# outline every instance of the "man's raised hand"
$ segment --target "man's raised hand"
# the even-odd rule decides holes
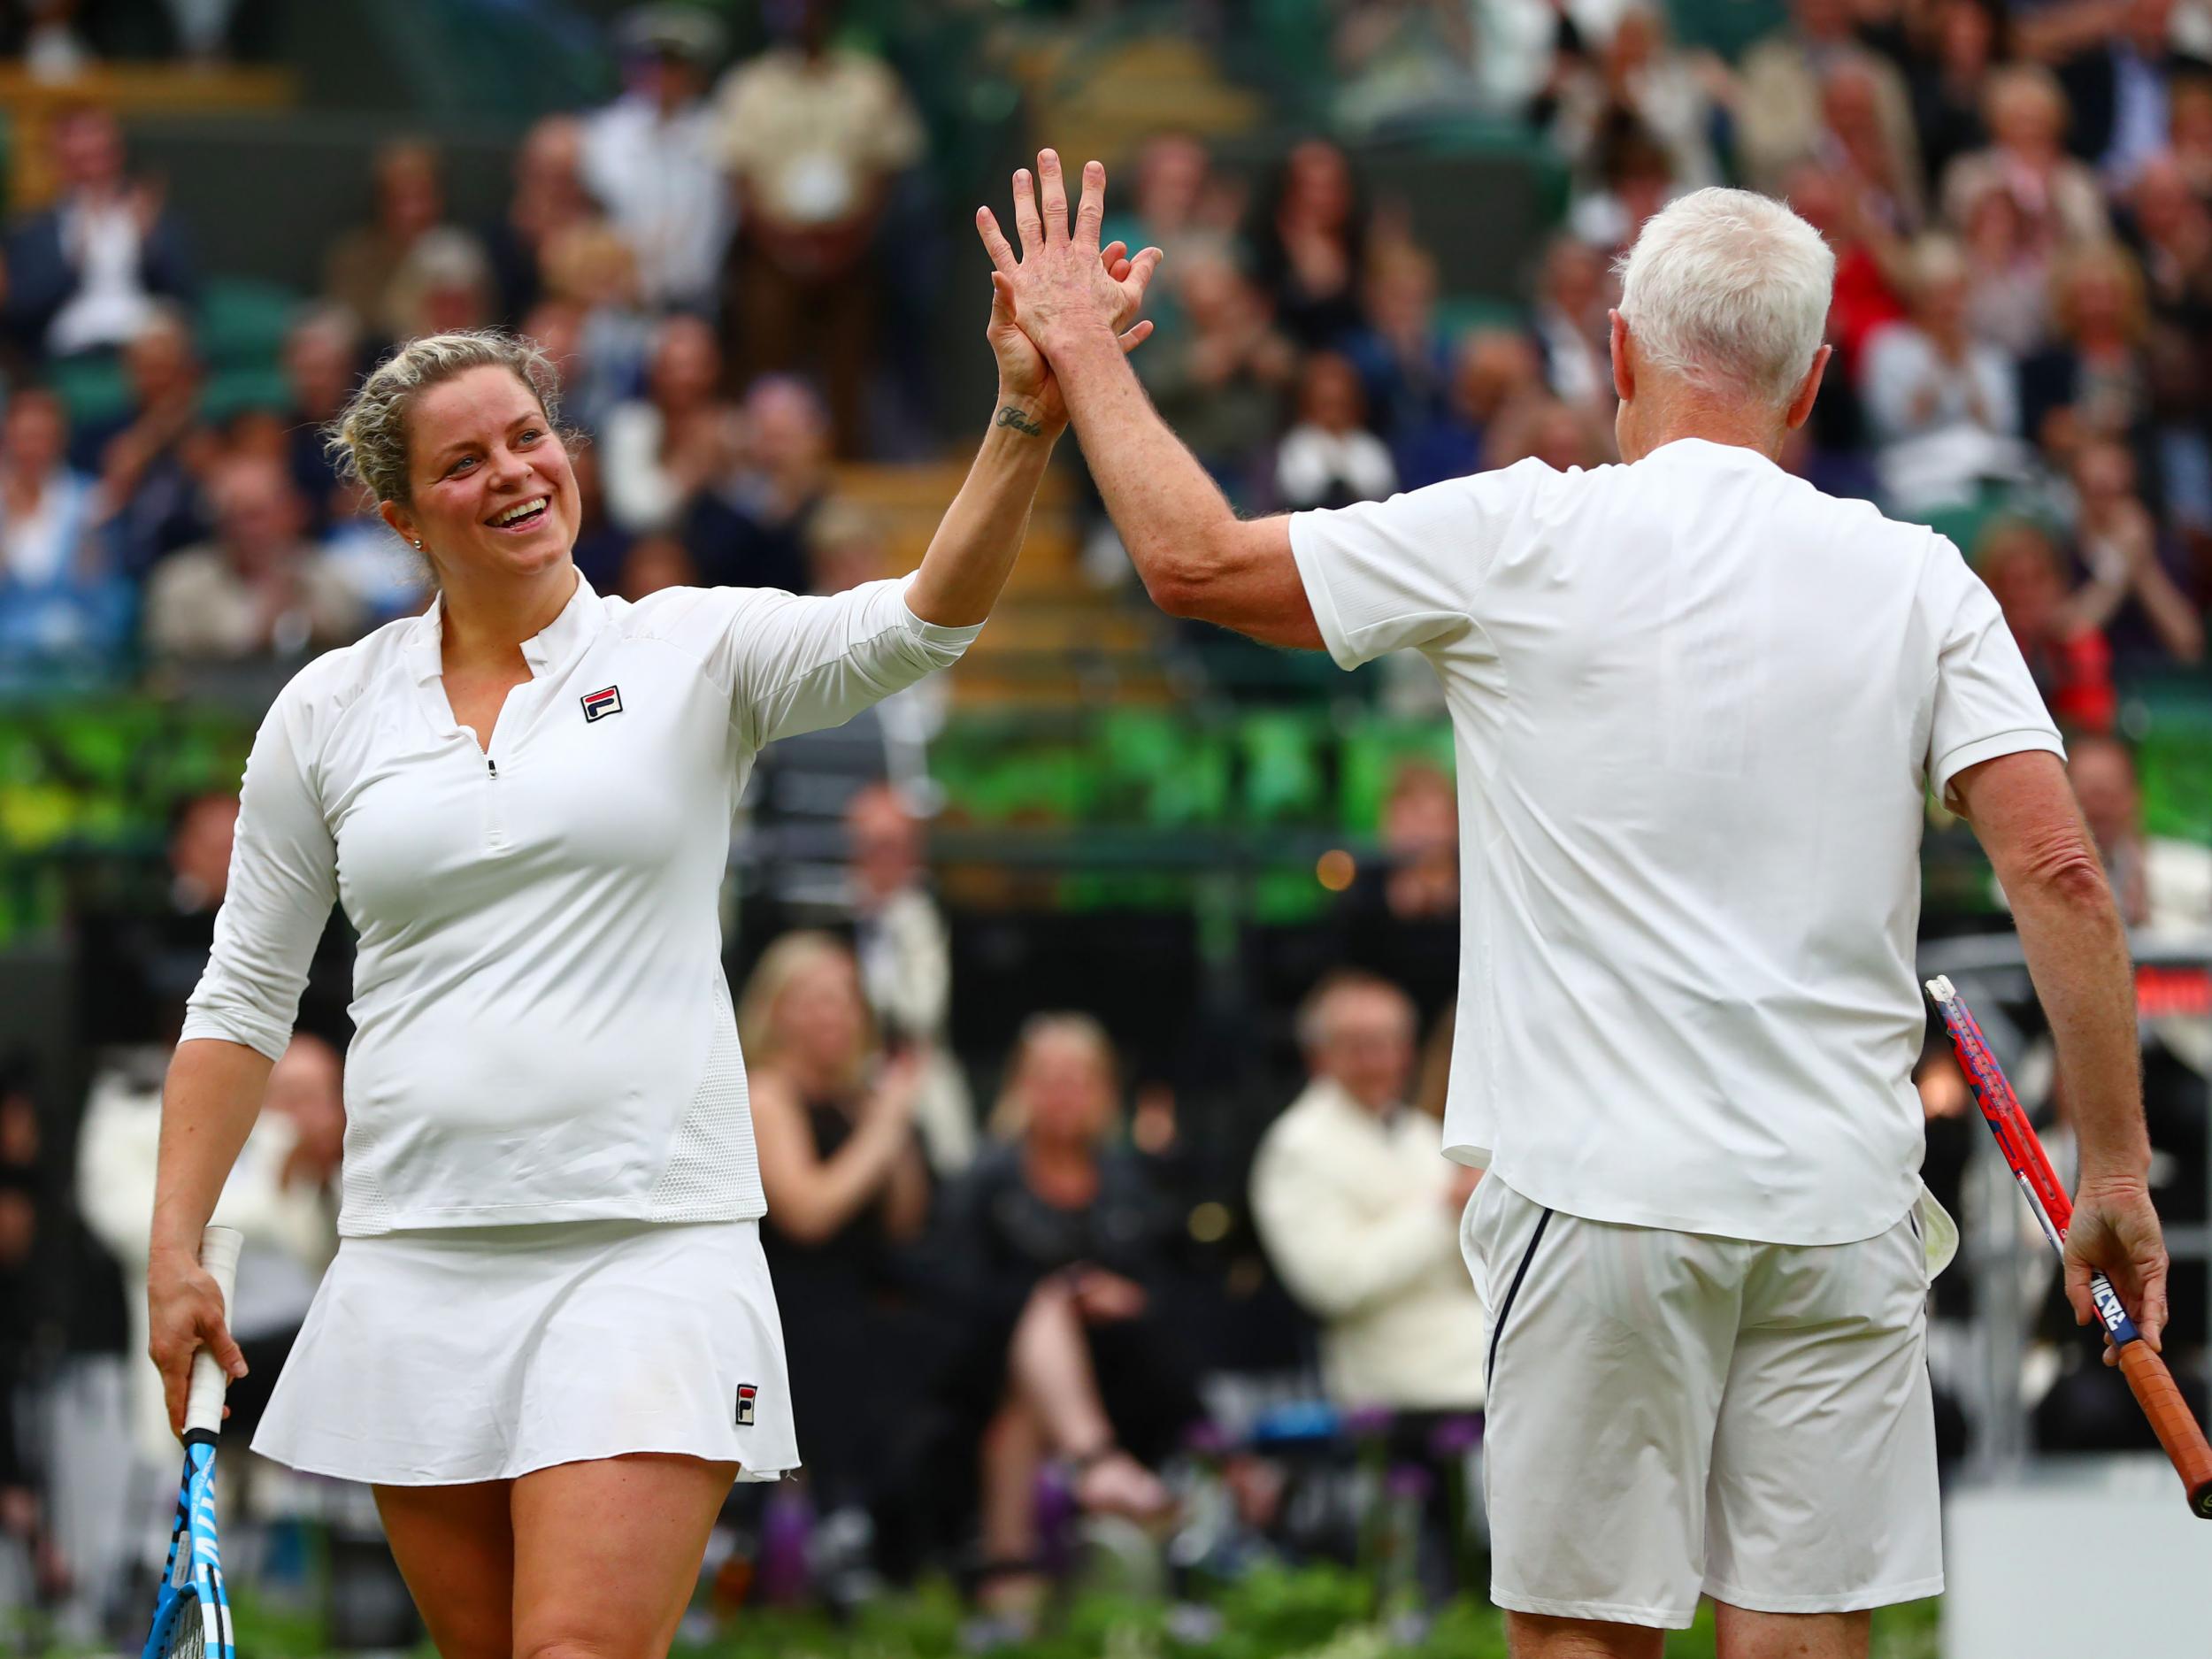
[[[1070,225],[1064,186],[1057,154],[1048,148],[1039,153],[1036,180],[1025,168],[1013,176],[1015,222],[1021,251],[1018,257],[987,206],[978,210],[977,228],[995,270],[995,286],[1011,302],[1017,323],[1049,359],[1088,334],[1118,335],[1137,314],[1162,250],[1148,247],[1128,260],[1125,271],[1102,260],[1099,239],[1104,210],[1105,171],[1096,160],[1086,165],[1074,224]]]

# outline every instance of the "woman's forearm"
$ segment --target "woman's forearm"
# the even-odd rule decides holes
[[[1025,538],[1033,499],[1059,432],[1043,426],[1033,401],[1002,396],[971,470],[935,533],[906,597],[909,607],[922,622],[949,627],[972,626],[986,621],[1002,588]]]
[[[171,1062],[165,1087],[150,1247],[153,1258],[177,1253],[196,1261],[202,1233],[261,1108],[273,1062],[251,1048],[219,1039],[196,1039],[180,1042]]]

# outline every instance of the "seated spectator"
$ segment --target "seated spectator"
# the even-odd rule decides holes
[[[1101,241],[1120,240],[1133,251],[1156,245],[1166,256],[1147,298],[1147,312],[1164,334],[1181,321],[1179,302],[1175,296],[1181,270],[1200,255],[1225,256],[1232,250],[1241,205],[1238,187],[1214,175],[1204,143],[1186,133],[1164,133],[1148,138],[1137,154],[1134,183],[1125,210],[1110,204]]]
[[[469,234],[449,227],[438,227],[419,237],[398,263],[384,292],[385,319],[396,341],[438,334],[469,331],[491,326],[497,319],[494,271],[480,242]]]
[[[2090,580],[2076,597],[2077,616],[2085,625],[2103,629],[2112,640],[2116,655],[2149,665],[2201,660],[2205,647],[2203,622],[2162,560],[2158,525],[2138,495],[2136,463],[2124,445],[2098,438],[2085,442],[2074,457],[2072,480],[2076,506],[2074,530],[2081,562],[2090,572]]]
[[[335,495],[341,506],[322,536],[323,559],[341,576],[361,606],[363,631],[402,617],[420,614],[433,595],[433,575],[427,559],[403,541],[383,519],[373,491],[357,483],[341,486]],[[579,568],[583,569],[589,545],[579,535]]]
[[[811,591],[807,553],[810,526],[830,496],[831,484],[831,429],[827,411],[806,386],[787,377],[770,376],[754,383],[742,405],[743,454],[740,467],[715,491],[696,499],[684,530],[706,585],[774,588],[796,592]]]
[[[1790,22],[1751,47],[1742,58],[1739,88],[1733,97],[1734,142],[1739,170],[1750,188],[1776,195],[1791,168],[1817,153],[1823,118],[1822,81],[1837,64],[1847,60],[1863,63],[1876,83],[1875,103],[1886,148],[1898,154],[1910,154],[1912,111],[1902,78],[1888,63],[1866,54],[1855,34],[1851,0],[1792,0]]]
[[[1560,235],[1548,243],[1538,279],[1530,326],[1543,357],[1544,380],[1559,398],[1576,406],[1610,412],[1615,403],[1609,359],[1608,312],[1613,297],[1611,280],[1602,257],[1593,247],[1575,236]]]
[[[1559,472],[1602,465],[1610,456],[1612,435],[1607,423],[1595,412],[1579,409],[1538,388],[1502,411],[1489,430],[1486,464],[1494,470],[1533,457]]]
[[[1340,14],[1330,43],[1336,86],[1328,108],[1333,127],[1348,133],[1372,133],[1431,119],[1450,119],[1484,102],[1475,39],[1476,14],[1490,8],[1469,8],[1427,0],[1367,0],[1335,9]]]
[[[1970,204],[1962,240],[1970,272],[1970,325],[1975,334],[2016,359],[2032,356],[2046,344],[2052,328],[2050,261],[2032,242],[2029,222],[2010,192],[1993,187],[1983,189]]]
[[[0,685],[21,691],[48,678],[58,666],[97,674],[116,672],[128,647],[133,597],[129,583],[111,566],[105,544],[91,529],[96,505],[93,481],[66,465],[65,416],[54,394],[35,388],[17,390],[0,417]]]
[[[2164,514],[2181,530],[2198,536],[2212,533],[2212,445],[2200,421],[2201,389],[2212,378],[2212,211],[2193,195],[2171,156],[2162,154],[2147,160],[2138,173],[2129,208],[2127,230],[2144,279],[2148,319],[2144,354],[2155,449],[2154,471],[2160,479]]]
[[[1267,299],[1226,257],[1203,255],[1182,272],[1179,292],[1187,326],[1160,340],[1135,359],[1138,373],[1164,416],[1233,498],[1249,495],[1251,465],[1279,432],[1282,396],[1296,368],[1296,350],[1273,326]]]
[[[718,309],[723,263],[735,224],[731,187],[720,164],[717,115],[704,96],[710,74],[723,55],[723,32],[716,19],[687,5],[656,4],[640,7],[618,22],[615,39],[622,53],[624,94],[586,119],[582,165],[584,182],[608,212],[636,258],[642,296],[648,306],[710,315]]]
[[[2004,18],[1992,0],[1936,0],[1907,68],[1910,99],[1921,153],[1924,188],[1932,195],[1953,160],[1987,144],[1987,130],[1982,119],[1982,96],[1990,68],[2003,57],[1999,45]]]
[[[2193,191],[2201,198],[2212,199],[2212,76],[2199,73],[2176,78],[2170,87],[2169,149]]]
[[[1567,222],[1571,232],[1608,261],[1624,254],[1638,235],[1645,221],[1681,191],[1671,157],[1664,145],[1632,114],[1617,110],[1596,141],[1590,181],[1570,202]]]
[[[2063,727],[2102,733],[2111,731],[2118,700],[2110,678],[2110,649],[2101,632],[2082,620],[2076,595],[2070,595],[2058,549],[2042,527],[2024,518],[2003,518],[1985,528],[1974,549],[1972,564],[1996,599],[2055,720]]]
[[[371,221],[345,233],[330,247],[325,261],[324,292],[326,297],[349,308],[366,332],[390,341],[407,338],[409,319],[398,313],[394,286],[409,255],[421,238],[444,224],[445,207],[438,154],[432,145],[418,140],[399,140],[381,147],[373,162],[374,206]]]
[[[2029,245],[2046,258],[2063,249],[2101,240],[2109,234],[2106,209],[2093,173],[2066,152],[2063,142],[2069,115],[2063,94],[2048,70],[2032,64],[2001,66],[1989,76],[1985,98],[1985,119],[1993,141],[1988,148],[1958,157],[1944,176],[1941,191],[1944,217],[1956,229],[1964,230],[1974,202],[1985,189],[2001,189],[2010,196],[2024,219]]]
[[[307,505],[310,534],[319,537],[330,530],[334,515],[345,514],[352,493],[330,456],[323,427],[337,415],[361,370],[361,335],[350,312],[341,307],[326,305],[310,311],[286,331],[282,362],[289,400],[284,426],[288,465],[293,481]]]
[[[2069,434],[2133,442],[2140,436],[2150,412],[2149,388],[2141,351],[2148,327],[2140,270],[2116,242],[2098,242],[2068,251],[2053,268],[2050,303],[2057,335],[2050,347],[2020,365],[2024,430],[2047,451],[2064,453],[2069,442],[2055,440],[2051,426],[2062,413]]]
[[[1713,67],[1690,53],[1676,50],[1669,40],[1663,13],[1634,3],[1623,10],[1594,60],[1584,60],[1561,79],[1550,134],[1572,168],[1586,176],[1594,173],[1598,141],[1617,112],[1632,119],[1669,150],[1672,174],[1688,189],[1721,182],[1711,143],[1713,112],[1708,88]]]
[[[196,288],[185,229],[156,185],[127,177],[121,130],[111,111],[81,104],[59,114],[50,126],[53,170],[60,189],[53,204],[17,222],[5,241],[5,314],[12,329],[27,352],[58,357],[122,347],[142,333],[157,301],[189,302]]]
[[[1277,1274],[1298,1302],[1321,1325],[1322,1377],[1330,1399],[1341,1405],[1410,1410],[1474,1409],[1483,1402],[1485,1316],[1458,1248],[1459,1222],[1480,1174],[1444,1158],[1436,1120],[1406,1104],[1414,1061],[1415,1016],[1410,999],[1383,979],[1348,972],[1330,977],[1305,999],[1297,1026],[1310,1081],[1261,1141],[1248,1182],[1254,1223]]]
[[[627,243],[606,223],[595,221],[570,227],[554,239],[543,256],[543,272],[550,298],[576,307],[576,352],[581,362],[589,412],[602,426],[618,403],[639,394],[657,325],[643,307],[637,262]]]
[[[987,1563],[998,1571],[985,1585],[985,1604],[1014,1612],[1035,1604],[1036,1474],[1042,1461],[1057,1456],[1073,1463],[1077,1502],[1090,1509],[1146,1516],[1164,1511],[1170,1498],[1149,1467],[1172,1452],[1202,1413],[1188,1366],[1156,1307],[1179,1229],[1134,1153],[1112,1145],[1119,1122],[1118,1082],[1112,1045],[1101,1026],[1083,1014],[1035,1015],[1023,1026],[992,1126],[1001,1143],[985,1151],[951,1195],[950,1230],[964,1257],[979,1355],[1004,1356],[1004,1396],[982,1442],[983,1542]]]
[[[576,226],[598,222],[601,211],[584,181],[585,126],[575,116],[556,115],[541,119],[528,129],[516,152],[512,192],[504,215],[489,227],[480,241],[492,276],[496,319],[511,325],[527,314],[544,294],[542,263],[546,250],[558,234]]]
[[[248,1433],[267,1400],[337,1244],[335,1191],[345,1129],[342,1058],[327,1042],[305,1033],[296,1035],[271,1071],[261,1109],[217,1201],[211,1220],[246,1235],[229,1324],[248,1359],[248,1376],[232,1384],[227,1397],[234,1428]],[[75,1194],[87,1226],[134,1283],[143,1280],[148,1256],[160,1127],[163,1049],[146,1056],[118,1055],[96,1074],[88,1093],[78,1146]],[[157,1372],[144,1365],[131,1368],[129,1409],[134,1449],[143,1462],[165,1464],[174,1450]],[[144,1298],[129,1297],[132,1352],[146,1343]]]
[[[149,652],[169,659],[231,663],[262,657],[293,657],[349,642],[357,636],[363,618],[363,604],[340,569],[302,535],[305,511],[284,469],[267,460],[242,458],[225,461],[211,478],[209,493],[216,523],[212,540],[165,559],[149,581],[145,606],[145,638]]]
[[[1326,139],[1308,139],[1290,148],[1258,198],[1247,232],[1254,280],[1271,302],[1276,327],[1302,349],[1333,348],[1363,326],[1358,288],[1366,254],[1366,211],[1348,157]]]
[[[1479,329],[1463,337],[1455,350],[1446,406],[1435,419],[1400,436],[1394,454],[1402,488],[1410,489],[1482,470],[1487,433],[1501,411],[1540,387],[1540,364],[1536,349],[1527,335],[1506,329]]]
[[[1368,405],[1379,432],[1395,445],[1443,417],[1452,373],[1452,342],[1436,319],[1438,274],[1434,258],[1409,240],[1379,241],[1371,253],[1364,285],[1366,324],[1348,339],[1344,349],[1359,371]]]
[[[1365,426],[1365,399],[1356,368],[1348,357],[1325,350],[1309,355],[1302,367],[1296,397],[1297,422],[1282,440],[1276,464],[1275,493],[1279,504],[1287,510],[1340,507],[1363,501],[1379,501],[1396,492],[1396,473],[1387,447]]]
[[[1407,991],[1425,1023],[1455,1002],[1459,971],[1458,801],[1454,780],[1446,770],[1416,757],[1398,764],[1380,811],[1379,859],[1358,872],[1342,904],[1342,960]]]
[[[838,455],[865,454],[864,403],[882,296],[873,242],[895,178],[921,157],[926,136],[907,93],[888,65],[855,47],[833,42],[837,0],[798,0],[768,13],[770,24],[784,36],[762,55],[729,71],[719,90],[722,157],[736,186],[741,220],[730,299],[741,375],[808,370],[819,374],[826,389]]]
[[[2140,782],[2131,750],[2113,737],[2082,734],[2069,741],[2068,772],[2085,821],[2101,856],[2122,917],[2130,927],[2147,930],[2199,943],[2212,928],[2212,851],[2193,841],[2148,833],[2143,823]]]
[[[2170,33],[2177,8],[2170,0],[2055,0],[2051,3],[2017,8],[2011,38],[2021,58],[2052,66],[2073,112],[2071,146],[2075,153],[2098,165],[2116,188],[2126,183],[2126,158],[2147,138],[2149,150],[2162,144],[2167,121],[2166,83],[2174,56]]]
[[[924,824],[903,792],[887,783],[858,790],[845,809],[856,956],[868,1005],[893,1049],[919,1048],[926,1057],[915,1109],[916,1124],[934,1172],[949,1178],[965,1167],[974,1156],[976,1136],[972,1101],[948,1043],[951,969],[949,929],[928,887]]]
[[[659,325],[646,369],[645,396],[620,404],[610,413],[603,437],[607,460],[606,486],[610,517],[621,530],[632,534],[679,529],[684,524],[698,493],[737,470],[743,438],[738,411],[720,396],[723,359],[712,325],[697,317],[680,313]]]
[[[1884,101],[1894,72],[1871,57],[1858,55],[1839,59],[1821,78],[1823,130],[1818,143],[1818,155],[1857,188],[1860,208],[1893,234],[1909,236],[1918,232],[1925,220],[1925,196],[1917,143],[1909,124],[1899,128],[1886,123]]]
[[[691,556],[680,539],[664,533],[653,533],[641,536],[631,543],[623,556],[613,591],[633,603],[667,588],[698,585],[697,571]]]
[[[1893,511],[1909,516],[1974,503],[1989,485],[2020,480],[2024,471],[2014,365],[1999,349],[1972,338],[1969,322],[1970,271],[1962,250],[1947,239],[1930,236],[1915,245],[1912,317],[1886,326],[1872,334],[1859,361],[1860,387],[1869,434],[1878,447],[1877,467],[1885,499]]]
[[[782,1310],[792,1397],[805,1402],[805,1474],[818,1512],[869,1508],[887,1497],[883,1479],[925,1364],[917,1313],[899,1284],[893,1252],[918,1236],[927,1217],[930,1178],[911,1122],[922,1068],[918,1050],[882,1062],[852,954],[826,933],[795,932],[775,941],[756,964],[737,1011],[767,1213],[761,1237]]]
[[[81,430],[72,446],[79,467],[97,473],[105,518],[104,529],[120,570],[138,579],[156,562],[204,534],[207,522],[200,496],[201,480],[218,447],[202,416],[203,376],[188,322],[181,312],[165,304],[155,307],[122,353],[130,404],[116,420]]]

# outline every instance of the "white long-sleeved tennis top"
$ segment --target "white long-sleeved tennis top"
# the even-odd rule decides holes
[[[668,589],[635,604],[598,595],[582,579],[556,621],[522,647],[533,679],[509,693],[487,746],[455,721],[442,680],[440,605],[310,663],[280,695],[260,727],[248,764],[227,894],[182,1036],[235,1041],[275,1059],[288,1042],[310,960],[334,898],[357,931],[341,1233],[616,1217],[675,1221],[754,1218],[764,1212],[742,1064],[720,957],[717,899],[735,803],[755,754],[775,737],[829,726],[957,658],[979,630],[924,624],[906,605],[904,581],[878,581],[826,598],[757,589]]]

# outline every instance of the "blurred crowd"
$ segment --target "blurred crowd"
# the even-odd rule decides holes
[[[1943,529],[1987,579],[2073,747],[2077,782],[2131,925],[2185,944],[2212,931],[2212,850],[2148,834],[2134,757],[2115,733],[2127,683],[2200,660],[2212,557],[2212,7],[2200,0],[1803,0],[1732,58],[1678,44],[1666,12],[1624,0],[1366,0],[1336,9],[1331,131],[1250,154],[1165,131],[1115,164],[1108,235],[1167,250],[1138,372],[1166,417],[1244,510],[1343,505],[1533,456],[1563,469],[1613,457],[1607,325],[1615,258],[1672,195],[1724,180],[1786,195],[1839,256],[1826,389],[1786,463],[1823,486]],[[819,833],[786,850],[732,958],[808,1471],[796,1553],[778,1567],[779,1516],[757,1517],[758,1589],[850,1595],[926,1560],[960,1566],[985,1617],[1019,1629],[1045,1592],[1062,1511],[1175,1527],[1185,1564],[1321,1538],[1331,1504],[1296,1491],[1284,1399],[1386,1422],[1391,1460],[1448,1491],[1481,1399],[1480,1324],[1455,1229],[1474,1178],[1435,1155],[1458,945],[1457,810],[1447,773],[1408,761],[1385,784],[1377,850],[1271,987],[1248,1048],[1166,1066],[1126,1012],[1024,1001],[986,1050],[952,1043],[957,929],[929,881],[926,698],[889,703],[853,748],[834,733],[764,759],[763,795]],[[502,213],[457,223],[434,143],[395,138],[374,157],[372,212],[326,250],[321,291],[283,312],[273,396],[234,396],[203,359],[213,273],[104,109],[73,105],[47,128],[56,199],[12,219],[0,248],[0,693],[289,666],[426,603],[426,575],[333,467],[320,434],[361,370],[407,336],[498,322],[525,330],[561,363],[586,511],[577,561],[597,588],[632,596],[691,581],[835,592],[881,569],[885,528],[838,492],[841,463],[913,454],[934,412],[914,409],[892,364],[921,269],[894,254],[906,181],[931,158],[918,101],[884,56],[849,43],[828,0],[790,0],[764,49],[737,58],[711,11],[649,5],[613,26],[622,95],[529,127]],[[96,1627],[144,1551],[140,1525],[72,1455],[137,1467],[157,1521],[170,1474],[124,1287],[142,1259],[161,1072],[226,885],[236,797],[219,790],[176,803],[159,891],[73,917],[75,1022],[98,1057],[62,1170],[41,1143],[40,1080],[0,1048],[0,1607],[43,1596]],[[334,1240],[349,944],[334,921],[264,1117],[224,1202],[261,1266],[240,1293],[256,1383],[273,1379]],[[1454,291],[1407,207],[1371,188],[1358,137],[1419,114],[1506,113],[1557,158],[1563,206],[1511,303]],[[2206,1007],[2155,1026],[2148,1062],[2162,1206],[2180,1220],[2205,1217]],[[2117,1444],[2139,1430],[2095,1369],[2075,1366],[2054,1314],[2035,1379],[2046,1445]],[[1970,1220],[2010,1202],[1971,1188],[1963,1087],[1936,1052],[1921,1072],[1938,1190]],[[2202,1271],[2177,1281],[2170,1350],[2202,1349]],[[33,7],[25,52],[58,52],[75,6]],[[104,1383],[56,1358],[62,1347],[133,1356]],[[1085,562],[1101,578],[1125,570],[1101,519]],[[1217,1133],[1226,1075],[1249,1133]],[[119,396],[90,409],[80,388],[104,373]],[[1963,1273],[1938,1312],[1972,1312]]]

